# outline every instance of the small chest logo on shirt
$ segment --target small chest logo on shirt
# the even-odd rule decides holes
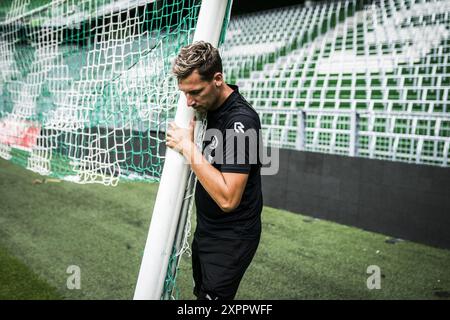
[[[212,136],[211,141],[207,146],[206,148],[210,150],[208,151],[207,151],[205,155],[206,155],[207,161],[212,164],[214,160],[214,156],[215,150],[218,146],[219,141],[218,140],[216,135]]]
[[[216,136],[212,136],[212,138],[210,144],[207,146],[212,150],[213,150],[217,148],[218,144],[218,140]]]
[[[245,128],[243,124],[240,122],[235,122],[234,124],[234,128],[235,132],[237,132],[244,133],[244,128]]]

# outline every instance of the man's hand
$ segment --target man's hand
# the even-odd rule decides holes
[[[194,143],[194,139],[195,117],[194,120],[191,120],[189,128],[186,129],[178,127],[174,122],[169,123],[169,128],[167,132],[167,138],[166,145],[171,148],[185,156],[195,147]]]

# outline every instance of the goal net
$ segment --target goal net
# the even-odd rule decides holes
[[[192,41],[201,1],[161,0],[15,0],[2,2],[0,8],[0,156],[41,174],[81,183],[102,183],[106,185],[116,185],[120,178],[156,181],[160,179],[165,152],[164,139],[167,122],[174,117],[179,94],[174,77],[170,75],[171,62],[181,47]]]

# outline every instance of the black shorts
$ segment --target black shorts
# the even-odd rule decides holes
[[[192,245],[192,259],[193,277],[195,282],[194,293],[198,299],[205,299],[214,300],[218,299],[225,300],[232,300],[236,294],[241,280],[246,270],[250,264],[256,252],[259,242],[259,238],[253,239],[228,239],[207,237],[195,235]]]

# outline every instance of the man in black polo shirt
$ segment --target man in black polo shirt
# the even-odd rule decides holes
[[[221,58],[217,50],[210,43],[197,42],[186,47],[182,48],[173,65],[173,73],[177,76],[179,88],[186,96],[188,106],[207,116],[208,125],[202,151],[197,149],[193,141],[194,131],[194,120],[188,129],[179,128],[172,122],[167,133],[167,146],[180,152],[189,162],[199,182],[196,189],[197,224],[192,245],[192,257],[193,275],[195,283],[194,294],[200,299],[233,299],[237,291],[240,282],[258,247],[261,231],[262,194],[261,189],[260,164],[258,152],[261,125],[258,115],[245,99],[240,95],[236,86],[226,84],[223,78]]]

